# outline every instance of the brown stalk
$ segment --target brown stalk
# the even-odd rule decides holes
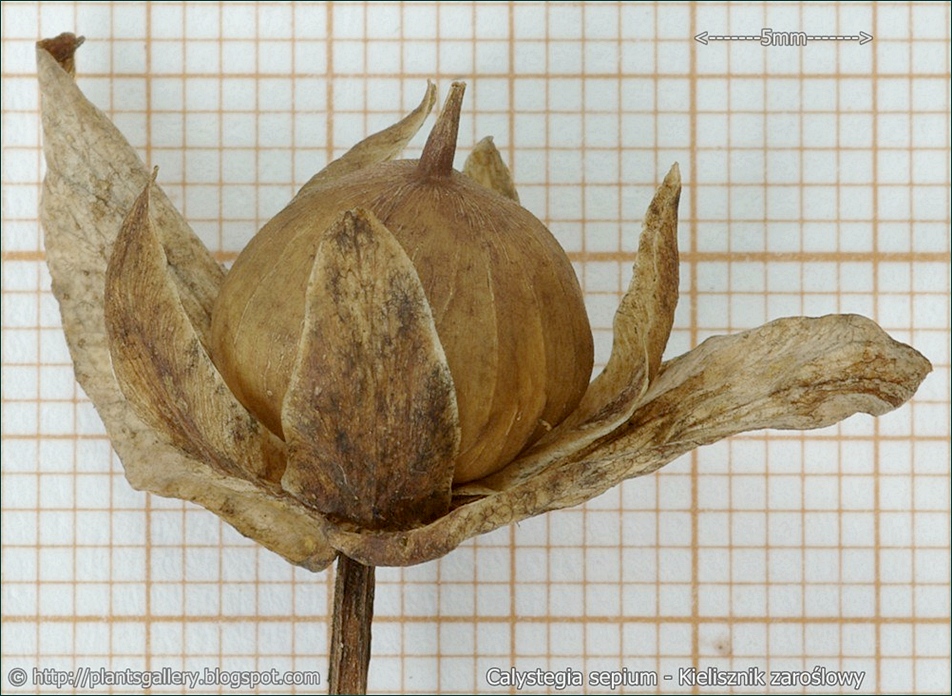
[[[367,690],[367,679],[371,653],[371,640],[375,583],[375,566],[366,566],[344,555],[339,555],[337,563],[328,675],[329,694],[365,694]]]

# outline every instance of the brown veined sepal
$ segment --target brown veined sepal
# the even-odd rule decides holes
[[[283,472],[283,447],[234,397],[208,355],[183,306],[178,292],[170,277],[168,259],[156,232],[150,209],[150,200],[157,170],[123,222],[107,266],[105,282],[105,322],[113,369],[120,387],[138,415],[182,451],[231,476],[276,482]]]
[[[320,239],[307,287],[303,331],[281,415],[288,448],[288,465],[282,481],[284,488],[324,515],[369,529],[405,529],[433,520],[448,511],[455,458],[459,449],[460,429],[454,384],[423,287],[414,266],[395,237],[369,211],[359,208],[343,213]]]

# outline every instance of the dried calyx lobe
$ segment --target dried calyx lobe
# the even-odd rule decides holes
[[[479,479],[503,467],[576,407],[589,381],[593,358],[592,340],[579,284],[564,252],[543,224],[513,201],[486,188],[452,169],[463,87],[455,84],[419,161],[401,160],[372,165],[313,187],[308,187],[258,233],[235,263],[224,284],[213,315],[213,358],[237,397],[274,432],[286,437],[282,413],[300,345],[310,277],[328,231],[341,223],[341,214],[351,210],[393,235],[409,259],[422,286],[452,377],[462,433],[453,476],[455,484]],[[375,424],[342,418],[351,440],[367,437]],[[402,390],[401,374],[391,374],[387,387],[394,396]],[[313,302],[332,302],[332,298],[316,297]]]

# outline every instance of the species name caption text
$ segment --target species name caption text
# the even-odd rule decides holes
[[[764,670],[753,666],[742,670],[724,670],[716,667],[698,668],[691,667],[679,668],[676,674],[661,673],[651,670],[636,670],[628,669],[584,672],[570,668],[558,670],[502,668],[492,667],[485,674],[486,683],[491,687],[528,688],[548,687],[558,690],[585,686],[615,689],[622,687],[650,687],[666,684],[676,685],[680,687],[764,687],[768,686],[829,688],[834,687],[852,687],[855,691],[860,689],[866,677],[866,671],[831,670],[823,666],[816,666],[808,670]]]

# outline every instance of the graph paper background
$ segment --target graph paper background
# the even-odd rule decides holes
[[[2,684],[13,669],[120,669],[325,670],[331,574],[296,570],[195,506],[134,492],[126,483],[97,415],[75,382],[50,287],[36,211],[43,169],[33,42],[69,29],[88,37],[79,55],[79,84],[160,172],[160,182],[220,261],[227,263],[310,175],[363,136],[392,122],[421,98],[426,79],[469,82],[460,139],[463,150],[490,133],[513,169],[524,205],[549,224],[579,269],[601,362],[608,356],[612,313],[627,283],[641,218],[654,187],[675,160],[687,184],[681,203],[682,297],[668,354],[678,355],[710,335],[743,330],[783,315],[858,311],[930,357],[935,367],[910,405],[877,420],[859,416],[821,432],[750,433],[684,457],[653,476],[628,482],[584,506],[543,516],[471,541],[437,563],[379,571],[370,687],[377,691],[510,692],[487,681],[488,669],[650,670],[675,675],[681,667],[865,671],[861,692],[948,693],[950,686],[950,127],[949,3],[746,4],[696,3],[339,3],[2,3],[2,468]],[[692,41],[695,34],[757,34],[763,27],[816,34],[873,34],[873,42],[813,42],[798,48]],[[675,680],[631,691],[692,691]]]

